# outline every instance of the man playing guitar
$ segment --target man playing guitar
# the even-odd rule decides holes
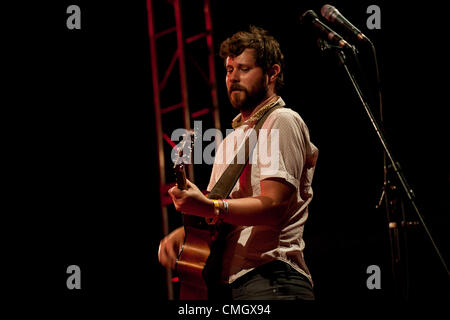
[[[184,214],[213,219],[219,219],[232,227],[227,236],[220,269],[223,292],[213,293],[217,297],[235,299],[297,299],[314,300],[312,279],[303,257],[304,242],[302,235],[308,215],[308,205],[312,198],[311,184],[319,150],[310,142],[308,128],[298,113],[287,107],[277,93],[283,83],[283,56],[278,42],[263,29],[251,26],[249,31],[239,32],[221,43],[220,54],[225,61],[227,89],[230,103],[241,112],[233,121],[234,132],[228,135],[218,148],[208,188],[211,190],[227,167],[227,162],[222,160],[232,158],[237,150],[226,146],[234,141],[239,130],[247,131],[255,125],[264,110],[277,107],[265,120],[262,129],[279,132],[277,141],[268,141],[269,145],[276,143],[276,170],[269,169],[259,161],[248,163],[227,199],[211,199],[204,195],[195,184],[187,181],[184,191],[174,186],[169,192],[176,209]],[[175,268],[179,254],[184,242],[185,231],[183,227],[175,230],[160,241],[159,262],[167,268]]]

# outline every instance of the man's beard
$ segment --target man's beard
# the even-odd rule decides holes
[[[229,100],[233,107],[241,111],[248,111],[253,109],[261,103],[265,99],[267,94],[268,88],[265,83],[263,78],[256,91],[250,95],[246,88],[237,84],[231,84],[228,94]],[[239,92],[234,94],[230,93],[235,89],[239,90]]]

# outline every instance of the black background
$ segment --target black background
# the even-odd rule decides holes
[[[14,217],[14,236],[9,238],[12,257],[5,262],[14,272],[10,277],[18,294],[62,302],[69,307],[116,301],[132,301],[144,309],[149,305],[156,307],[166,299],[164,271],[157,261],[157,248],[162,235],[161,229],[156,146],[146,5],[145,1],[88,2],[77,0],[15,9],[19,16],[9,27],[14,31],[14,56],[11,96],[6,139],[12,147],[8,198],[13,202],[8,216]],[[306,259],[314,278],[316,296],[319,301],[393,301],[389,243],[385,210],[374,210],[380,195],[383,181],[382,150],[368,119],[342,69],[333,56],[321,55],[310,32],[299,24],[298,18],[305,10],[312,9],[319,13],[324,1],[212,1],[215,48],[227,37],[251,24],[266,28],[279,40],[286,57],[286,85],[282,92],[284,100],[301,115],[309,127],[312,141],[321,150],[313,185],[315,197],[310,207],[310,217],[305,227]],[[427,224],[444,257],[448,262],[449,192],[447,108],[447,52],[443,46],[445,32],[439,6],[429,1],[413,8],[407,2],[367,1],[334,1],[334,5],[372,40],[377,48],[382,80],[386,136],[417,198],[417,202]],[[418,228],[410,234],[411,299],[448,300],[448,277],[422,228]],[[222,129],[230,128],[229,122],[236,114],[227,101],[223,83],[224,71],[217,56]],[[373,264],[381,266],[382,290],[367,290],[366,267]],[[72,264],[79,265],[82,271],[82,290],[68,290],[66,268]],[[66,8],[72,4],[80,5],[82,30],[68,30]],[[381,30],[368,30],[366,7],[377,3],[381,9]],[[371,52],[362,46],[360,53],[370,82],[374,77]],[[208,170],[198,181],[207,182]],[[409,220],[418,220],[408,208]]]

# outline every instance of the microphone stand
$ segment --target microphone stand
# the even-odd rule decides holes
[[[404,203],[404,198],[399,191],[397,186],[394,182],[396,176],[392,177],[392,165],[388,165],[386,152],[383,151],[383,185],[381,189],[381,196],[375,208],[380,209],[384,198],[384,203],[386,218],[388,225],[388,230],[391,258],[391,265],[393,285],[393,292],[395,297],[400,297],[407,301],[409,297],[410,279],[409,271],[408,242],[408,229],[419,224],[417,221],[407,221],[406,218]],[[377,56],[375,47],[370,39],[364,36],[365,41],[370,45],[374,59],[376,75],[376,81],[378,97],[379,115],[381,127],[384,130],[383,102],[381,88],[381,83]],[[358,63],[359,70],[362,70],[360,64]],[[401,170],[400,164],[397,163],[399,169]]]
[[[404,208],[404,203],[402,195],[398,191],[398,186],[393,182],[392,171],[392,165],[388,165],[386,152],[383,151],[383,185],[381,189],[381,196],[375,208],[378,209],[382,206],[383,198],[388,228],[389,241],[390,245],[392,279],[394,284],[393,289],[395,297],[401,297],[407,301],[409,297],[409,270],[408,247],[408,239],[407,232],[409,227],[419,225],[417,221],[411,222],[407,222]],[[381,88],[381,84],[377,56],[375,47],[370,39],[364,36],[365,41],[370,45],[374,59],[376,75],[376,83],[377,87],[380,125],[382,129],[384,124],[383,109],[383,104]],[[362,68],[357,60],[357,65],[360,71]],[[397,164],[400,169],[400,163]]]
[[[388,168],[391,168],[409,202],[425,231],[449,278],[450,274],[447,266],[428,228],[423,219],[415,200],[415,196],[413,191],[409,186],[405,177],[400,168],[400,164],[395,160],[378,123],[372,113],[370,108],[354,75],[350,70],[347,64],[347,58],[342,48],[320,42],[322,51],[329,49],[335,49],[340,62],[343,66],[364,108],[384,150],[385,156],[384,160],[385,164],[385,183],[383,192],[379,206],[384,196],[387,207],[389,204],[388,198],[386,195],[388,188],[395,190],[398,188],[391,183],[387,177]],[[399,224],[395,221],[390,220],[394,218],[394,214],[389,214],[388,206],[387,208],[390,233],[391,250],[394,276],[394,281],[398,281],[395,271],[402,271],[395,267],[400,261],[400,243],[398,228]],[[400,223],[400,227],[405,228],[416,223],[410,223],[406,222],[404,207],[402,202],[400,202],[400,208],[402,221]],[[408,289],[408,279],[405,280],[403,290],[403,296],[407,299]],[[353,47],[352,54],[357,62],[356,51]],[[386,166],[386,155],[391,165]],[[406,275],[408,271],[407,264],[404,264]],[[406,233],[403,238],[406,239]],[[392,201],[390,203],[396,203]]]

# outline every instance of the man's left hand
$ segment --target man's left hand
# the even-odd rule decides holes
[[[202,217],[211,217],[214,213],[213,204],[212,200],[208,199],[200,190],[197,186],[188,180],[187,181],[185,190],[181,190],[176,186],[175,186],[168,190],[169,195],[170,195],[175,206],[176,210],[186,214],[194,215]]]

